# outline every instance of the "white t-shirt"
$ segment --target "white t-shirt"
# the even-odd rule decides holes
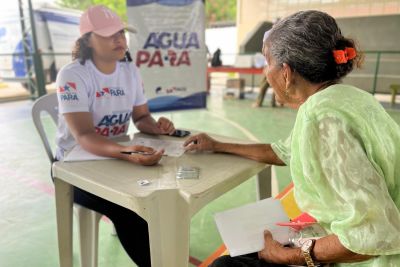
[[[92,113],[94,126],[97,133],[109,138],[126,134],[128,130],[133,107],[147,103],[144,93],[143,85],[141,77],[137,68],[134,64],[125,62],[118,62],[115,71],[111,74],[105,74],[100,72],[95,66],[91,60],[87,60],[83,66],[77,60],[63,67],[58,74],[56,82],[57,90],[59,113],[59,119],[56,139],[57,147],[56,157],[59,161],[63,158],[64,152],[70,149],[77,144],[66,123],[63,114],[75,112],[88,112]]]

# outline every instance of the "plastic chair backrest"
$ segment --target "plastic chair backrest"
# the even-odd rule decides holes
[[[51,93],[53,94],[48,94],[41,97],[35,101],[32,107],[32,118],[35,126],[38,132],[44,146],[49,159],[52,164],[55,160],[55,158],[48,140],[48,137],[43,126],[42,116],[42,112],[46,112],[50,115],[54,122],[57,126],[58,120],[58,102],[56,93]]]
[[[80,246],[81,266],[86,266],[97,267],[98,249],[98,224],[102,214],[74,203],[74,207],[78,221],[80,236]],[[43,112],[47,112],[51,117],[56,126],[58,122],[58,104],[57,93],[50,94],[45,95],[36,100],[32,107],[32,116],[34,124],[39,134],[49,159],[52,164],[55,160],[54,155],[49,144],[48,137],[43,126],[42,115]]]

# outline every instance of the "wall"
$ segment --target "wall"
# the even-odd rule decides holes
[[[300,10],[312,9],[324,11],[336,18],[351,17],[381,15],[400,14],[400,0],[386,0],[348,0],[344,1],[336,0],[237,0],[237,15],[238,37],[238,44],[240,45],[246,37],[246,36],[260,21],[273,21],[278,18],[281,18]]]
[[[270,0],[238,0],[237,24],[238,28],[238,45],[241,53],[255,52],[254,50],[261,46],[262,34],[265,30],[269,29],[269,23],[277,18],[281,18],[286,16],[299,10],[314,9],[325,11],[335,17],[344,35],[355,39],[363,51],[400,51],[400,36],[399,32],[400,24],[400,1],[394,1],[382,0],[377,3],[367,0],[360,1],[316,0],[288,0],[284,1]],[[370,92],[390,93],[389,85],[393,83],[400,83],[400,53],[395,54],[389,53],[382,54],[381,57],[376,87],[374,90],[374,78],[377,59],[377,53],[366,53],[363,67],[352,72],[343,82],[350,83]]]

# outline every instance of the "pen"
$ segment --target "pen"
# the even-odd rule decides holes
[[[154,154],[154,152],[152,153],[141,151],[122,151],[119,153],[130,155],[134,154],[138,154],[142,155],[149,156]],[[164,153],[162,156],[166,156]]]
[[[131,155],[133,154],[148,155],[152,155],[155,153],[151,153],[142,151],[122,151],[119,153]]]

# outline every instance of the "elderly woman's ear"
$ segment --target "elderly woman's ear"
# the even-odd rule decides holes
[[[284,77],[286,87],[284,88],[287,89],[294,85],[294,72],[292,68],[286,63],[283,63],[282,69],[283,79]]]

